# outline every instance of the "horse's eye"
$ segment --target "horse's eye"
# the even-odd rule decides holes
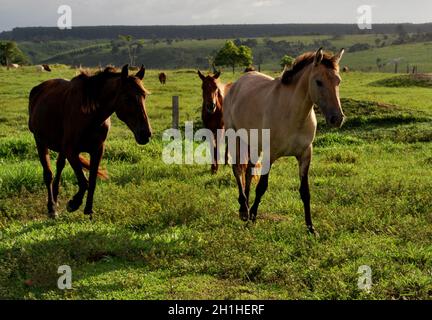
[[[316,83],[318,87],[322,87],[323,85],[322,81],[318,80],[316,80]]]

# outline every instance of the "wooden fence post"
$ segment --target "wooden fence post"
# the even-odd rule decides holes
[[[178,129],[179,127],[179,97],[177,96],[173,96],[172,99],[172,128],[174,129]]]

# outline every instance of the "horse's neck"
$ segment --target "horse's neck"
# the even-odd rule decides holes
[[[220,82],[217,83],[219,93],[218,96],[219,103],[218,107],[222,109],[223,107],[223,101],[226,95],[226,89],[227,85]]]
[[[297,118],[297,123],[302,123],[309,117],[311,112],[313,108],[313,103],[310,96],[309,91],[309,78],[311,70],[311,66],[307,66],[304,71],[295,78],[292,85],[293,87],[291,92],[292,96],[289,100],[290,102],[290,109],[296,110],[295,114]]]
[[[101,91],[98,103],[98,107],[95,111],[94,116],[96,122],[101,123],[105,122],[106,120],[110,118],[112,114],[116,111],[116,103],[118,92],[118,88],[119,84],[118,79],[108,79],[104,85],[103,89]]]

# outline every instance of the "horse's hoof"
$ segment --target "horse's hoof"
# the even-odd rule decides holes
[[[257,213],[250,213],[250,219],[249,217],[250,221],[252,221],[254,223],[256,222],[257,218]]]
[[[315,230],[313,226],[307,226],[309,233],[315,237],[315,238],[319,238],[319,233]]]
[[[94,213],[92,209],[85,209],[84,212],[85,215],[93,216],[91,215]]]
[[[59,216],[58,215],[57,211],[52,211],[48,213],[49,218],[51,219],[55,219]]]
[[[246,211],[247,212],[241,211],[240,210],[239,215],[241,220],[245,222],[247,222],[249,219],[249,213]]]
[[[70,200],[67,205],[67,211],[70,213],[74,212],[78,210],[80,208],[81,204],[77,204],[72,200]]]

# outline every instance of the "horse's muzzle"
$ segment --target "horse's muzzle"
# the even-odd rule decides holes
[[[334,128],[339,128],[343,125],[345,118],[346,117],[342,114],[338,115],[332,115],[328,117],[327,118],[326,120],[328,125]]]
[[[216,112],[216,108],[217,108],[216,104],[212,103],[211,104],[207,104],[205,108],[207,112],[207,113],[212,114]]]
[[[150,132],[146,130],[142,130],[142,131],[135,135],[136,142],[140,145],[145,145],[149,143],[152,135],[151,132]]]

